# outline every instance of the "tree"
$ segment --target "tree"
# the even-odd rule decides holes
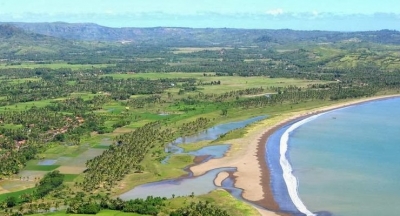
[[[13,207],[17,205],[17,198],[13,196],[9,196],[11,197],[7,197],[6,200],[6,204],[8,208],[9,208]]]
[[[227,116],[228,110],[225,108],[221,110],[221,115],[226,116]]]
[[[32,200],[32,194],[28,193],[23,193],[20,197],[23,202],[31,202]]]

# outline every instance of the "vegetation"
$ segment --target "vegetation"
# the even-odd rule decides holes
[[[173,155],[167,165],[160,162],[171,153],[166,151],[167,145],[177,138],[194,134],[216,124],[259,115],[276,115],[293,110],[306,109],[340,101],[377,95],[398,93],[400,89],[399,33],[395,31],[357,32],[351,33],[278,30],[193,29],[177,28],[174,37],[167,33],[170,28],[137,29],[143,36],[126,34],[126,29],[106,29],[93,25],[93,29],[104,31],[100,38],[94,38],[78,30],[61,39],[59,33],[49,30],[54,25],[69,31],[72,24],[17,24],[0,25],[0,105],[0,215],[45,214],[52,208],[61,210],[54,215],[79,214],[114,214],[125,212],[149,215],[247,215],[254,213],[238,201],[219,191],[207,195],[168,199],[157,197],[124,201],[114,197],[140,184],[179,177],[185,174],[184,168],[193,163],[193,155]],[[222,135],[216,140],[185,146],[185,150],[195,150],[207,145],[228,141],[244,135],[247,129],[238,129]],[[135,43],[115,43],[110,41],[135,38]],[[48,32],[51,36],[39,35],[43,31]],[[87,41],[70,41],[71,37]],[[218,42],[218,46],[212,45],[210,41]]]
[[[127,201],[123,201],[118,198],[116,199],[109,199],[108,197],[104,197],[100,199],[96,199],[97,197],[87,200],[85,200],[84,194],[79,194],[70,204],[70,205],[67,209],[66,213],[89,214],[95,214],[99,213],[101,209],[117,210],[125,212],[135,213],[147,215],[157,215],[160,211],[160,207],[164,205],[165,198],[155,197],[155,198],[150,196],[145,199],[138,199]]]
[[[230,215],[225,211],[219,209],[207,202],[205,203],[200,202],[196,203],[192,202],[190,205],[179,209],[175,211],[170,214],[172,216],[215,216],[226,216]]]
[[[47,173],[44,178],[40,180],[34,190],[27,189],[29,190],[21,191],[20,193],[8,194],[5,199],[0,204],[1,208],[6,209],[6,210],[15,206],[19,204],[26,203],[32,203],[32,201],[44,198],[47,195],[51,192],[57,191],[61,191],[64,175],[59,173],[59,171],[52,171],[54,172]],[[34,211],[31,208],[30,212]],[[18,197],[15,195],[19,195]]]
[[[43,179],[41,179],[37,186],[34,194],[37,198],[42,198],[48,194],[50,192],[56,189],[62,185],[64,179],[64,175],[62,173],[61,175],[59,171],[54,171],[45,175]]]

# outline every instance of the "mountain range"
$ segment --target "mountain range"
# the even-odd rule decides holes
[[[261,46],[277,44],[282,45],[301,42],[308,43],[328,43],[359,42],[389,44],[400,44],[400,32],[391,30],[355,32],[313,31],[298,31],[287,29],[276,30],[264,29],[241,29],[219,28],[187,28],[165,27],[141,28],[114,28],[102,26],[91,23],[73,23],[56,22],[52,23],[0,23],[0,57],[4,58],[27,55],[32,56],[38,54],[52,55],[57,54],[61,59],[64,54],[72,55],[70,53],[83,53],[89,51],[97,51],[105,46],[122,46],[120,45],[145,46],[193,47],[212,46]]]
[[[400,32],[391,30],[356,32],[313,31],[298,31],[286,29],[277,30],[263,29],[240,29],[218,28],[187,28],[165,27],[139,28],[128,27],[124,28],[115,28],[107,27],[91,23],[67,23],[63,22],[43,23],[2,23],[7,25],[11,25],[29,32],[60,38],[71,40],[100,41],[112,41],[141,43],[142,42],[169,42],[199,43],[207,46],[221,44],[225,42],[241,44],[240,43],[275,42],[306,41],[329,42],[335,42],[352,39],[356,38],[363,41],[382,43],[391,43],[400,44]]]

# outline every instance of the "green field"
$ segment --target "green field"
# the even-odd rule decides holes
[[[78,175],[76,174],[64,174],[65,178],[64,176],[64,181],[67,182],[73,182],[76,177],[77,179]]]
[[[220,85],[216,85],[200,86],[200,90],[188,94],[197,94],[200,92],[207,94],[219,94],[230,91],[235,90],[242,90],[250,88],[257,88],[261,87],[265,88],[272,87],[278,87],[291,86],[306,87],[311,84],[320,83],[328,83],[330,82],[319,81],[305,80],[293,79],[279,78],[257,77],[220,76],[212,76],[216,73],[205,73],[211,76],[204,76],[203,73],[179,73],[152,73],[130,74],[119,74],[103,75],[106,76],[111,76],[118,79],[137,78],[153,79],[172,78],[195,78],[200,81],[204,83],[209,83],[219,81],[222,83]],[[167,92],[178,94],[179,88],[171,88]],[[273,93],[272,91],[267,93]]]
[[[56,169],[61,165],[27,165],[25,168],[25,170],[40,171],[51,171]]]
[[[7,197],[8,197],[12,196],[17,197],[18,201],[19,200],[21,195],[26,193],[30,193],[34,191],[33,187],[28,189],[22,190],[14,192],[4,194],[0,194],[0,202],[1,202],[7,199]]]

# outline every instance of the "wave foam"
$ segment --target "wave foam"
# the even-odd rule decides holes
[[[286,157],[286,153],[288,148],[289,134],[296,129],[302,125],[315,119],[324,113],[320,113],[322,114],[315,115],[297,122],[292,125],[285,131],[281,137],[280,142],[280,164],[282,168],[283,172],[283,177],[285,182],[288,189],[288,193],[293,203],[300,212],[308,216],[314,216],[316,215],[307,209],[307,208],[301,200],[298,194],[298,182],[296,178],[293,174],[291,165]]]

